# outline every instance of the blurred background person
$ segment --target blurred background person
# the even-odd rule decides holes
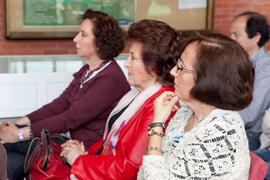
[[[71,171],[72,177],[79,179],[105,179],[103,180],[115,179],[119,180],[124,179],[136,179],[138,170],[141,164],[143,155],[147,144],[147,129],[153,118],[153,102],[162,92],[167,91],[173,92],[173,78],[170,74],[170,70],[174,67],[175,61],[179,56],[179,37],[177,32],[166,23],[154,20],[143,20],[136,23],[132,24],[128,31],[129,51],[129,56],[124,65],[128,70],[128,82],[134,88],[123,97],[108,118],[105,132],[103,138],[91,147],[85,151],[84,146],[77,141],[69,141],[62,145],[63,148],[62,155],[66,157],[68,163],[72,166]],[[167,120],[171,119],[168,115]]]
[[[10,180],[17,179],[15,180],[23,179],[24,174],[23,169],[25,155],[29,146],[31,137],[39,136],[42,129],[46,129],[51,133],[65,133],[69,131],[72,139],[76,139],[84,142],[86,147],[88,147],[102,137],[104,130],[106,121],[110,113],[117,103],[130,89],[130,87],[122,71],[117,63],[113,58],[119,55],[124,47],[124,32],[113,18],[102,12],[89,9],[83,14],[79,32],[74,39],[77,50],[77,54],[85,60],[86,64],[78,72],[74,74],[74,79],[60,96],[52,102],[14,122],[5,121],[0,128],[0,137],[8,153],[8,177]]]
[[[246,108],[240,111],[239,112],[244,121],[248,139],[250,151],[257,150],[260,146],[260,140],[262,121],[265,110],[270,106],[270,83],[266,83],[270,81],[270,54],[265,51],[263,47],[269,38],[269,26],[266,19],[263,15],[253,12],[245,12],[238,15],[233,21],[231,27],[231,38],[235,40],[245,49],[249,56],[249,59],[252,63],[255,69],[255,77],[254,86],[253,99],[250,105]]]
[[[233,40],[223,35],[209,32],[210,33],[194,33],[186,42],[185,48],[175,67],[170,72],[175,78],[174,84],[175,92],[165,92],[154,101],[154,113],[153,124],[164,123],[172,111],[179,109],[175,106],[179,99],[185,104],[177,111],[175,115],[171,120],[166,130],[165,137],[160,136],[158,133],[162,133],[162,127],[155,126],[149,130],[149,140],[147,150],[146,148],[147,155],[143,156],[143,162],[138,175],[138,179],[160,179],[164,180],[171,179],[248,179],[249,175],[250,159],[247,137],[245,132],[243,120],[237,111],[244,108],[249,105],[252,99],[252,95],[254,78],[254,70],[246,52],[240,45]]]

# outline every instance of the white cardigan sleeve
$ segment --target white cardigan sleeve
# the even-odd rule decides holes
[[[225,116],[213,117],[198,126],[193,128],[190,132],[184,134],[178,145],[171,152],[168,148],[172,149],[172,147],[162,147],[165,152],[164,152],[163,156],[153,155],[147,155],[143,157],[143,162],[138,174],[138,179],[155,180],[191,179],[248,179],[250,160],[247,140],[245,134],[243,121],[238,124],[241,119],[239,115],[235,120]],[[168,137],[163,140],[170,140]],[[169,143],[162,143],[168,145]],[[168,154],[169,151],[172,154]]]

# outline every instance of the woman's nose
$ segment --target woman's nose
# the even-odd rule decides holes
[[[128,68],[130,64],[129,63],[129,57],[125,60],[124,67]]]
[[[78,41],[78,35],[80,34],[78,34],[73,38],[73,42],[77,43]]]
[[[174,69],[171,69],[170,74],[175,77],[177,76],[177,70],[176,72],[177,66],[176,68],[177,65],[172,68]]]

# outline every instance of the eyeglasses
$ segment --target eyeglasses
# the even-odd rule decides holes
[[[183,66],[183,61],[180,57],[177,62],[177,66],[176,64],[177,68],[178,69],[176,69],[178,73],[179,70],[185,72],[195,74],[195,71],[187,69],[186,70]]]

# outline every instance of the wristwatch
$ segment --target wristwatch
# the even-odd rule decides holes
[[[18,137],[19,141],[23,141],[24,139],[22,128],[19,128],[18,133]]]
[[[157,132],[153,129],[150,129],[148,132],[148,136],[157,135],[163,137],[164,135],[164,133],[162,132]]]

